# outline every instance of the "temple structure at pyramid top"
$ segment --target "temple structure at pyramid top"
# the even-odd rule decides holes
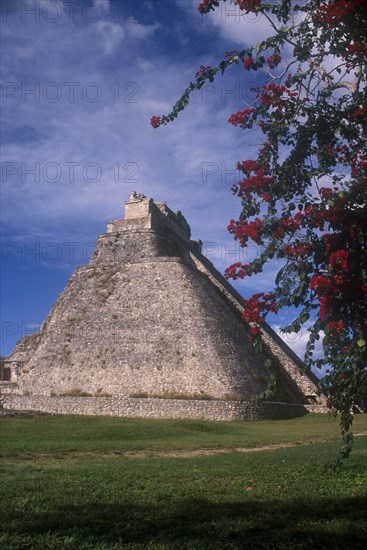
[[[125,205],[125,219],[110,221],[105,234],[100,235],[89,263],[76,269],[64,290],[57,299],[37,334],[23,338],[2,365],[0,386],[3,406],[14,409],[41,410],[45,412],[155,417],[183,417],[217,419],[276,418],[300,414],[323,403],[317,396],[317,378],[310,373],[305,374],[300,360],[268,325],[264,325],[262,337],[277,381],[275,393],[260,407],[254,406],[254,399],[268,388],[270,375],[263,357],[257,355],[248,336],[250,328],[242,318],[242,298],[202,254],[200,241],[191,240],[190,226],[181,212],[174,212],[166,205],[133,191]]]
[[[174,212],[169,208],[165,202],[160,202],[156,203],[150,198],[145,197],[143,194],[132,192],[129,197],[128,201],[125,202],[125,218],[122,220],[115,220],[107,225],[107,233],[122,231],[132,229],[133,227],[160,230],[164,227],[177,235],[186,241],[190,241],[191,233],[190,226],[180,211]]]

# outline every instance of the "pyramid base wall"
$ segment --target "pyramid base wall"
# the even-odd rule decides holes
[[[309,408],[307,405],[269,402],[256,406],[252,403],[237,401],[196,400],[145,398],[126,398],[117,396],[109,397],[60,397],[24,396],[13,394],[3,394],[2,399],[2,407],[7,410],[30,411],[53,414],[103,416],[154,418],[177,419],[196,419],[226,421],[284,419],[302,416],[311,410],[316,413],[314,406]],[[318,408],[318,412],[324,412]]]

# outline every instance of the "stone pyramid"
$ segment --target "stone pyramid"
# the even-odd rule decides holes
[[[152,199],[133,192],[125,204],[125,218],[108,224],[106,233],[99,236],[92,258],[86,266],[78,267],[52,308],[38,333],[20,341],[6,362],[11,372],[12,396],[27,396],[32,408],[32,398],[83,397],[147,400],[181,399],[211,401],[249,401],[267,388],[269,375],[262,359],[257,356],[247,336],[249,328],[241,317],[241,297],[201,253],[201,242],[190,240],[190,227],[181,213],[170,210],[165,203],[155,203]],[[306,405],[315,399],[317,378],[302,373],[302,362],[269,327],[264,326],[263,338],[276,364],[277,390],[272,399],[284,403]]]

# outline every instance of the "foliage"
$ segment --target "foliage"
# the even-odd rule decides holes
[[[256,128],[262,135],[257,157],[240,161],[237,166],[242,178],[232,189],[241,201],[242,210],[239,218],[230,221],[228,229],[243,248],[251,241],[262,247],[259,257],[247,264],[237,262],[226,269],[226,277],[234,279],[248,277],[261,272],[268,261],[275,260],[282,262],[273,289],[245,300],[244,316],[250,324],[255,345],[261,348],[261,325],[269,312],[276,313],[289,306],[298,311],[294,320],[283,328],[284,332],[298,332],[304,324],[310,332],[305,358],[306,367],[328,368],[327,375],[321,382],[321,389],[328,399],[328,406],[341,414],[341,424],[346,440],[346,455],[350,445],[348,431],[352,422],[351,407],[366,398],[367,286],[367,158],[366,141],[367,119],[367,54],[366,19],[363,0],[306,0],[299,3],[288,0],[235,0],[240,13],[256,12],[268,20],[274,34],[258,44],[239,51],[229,51],[216,67],[202,66],[169,115],[152,117],[153,128],[173,121],[188,104],[190,94],[234,66],[241,70],[244,80],[250,71],[260,71],[267,82],[254,89],[254,100],[229,118],[228,122],[239,129]],[[203,0],[198,9],[203,15],[219,7],[220,0]],[[317,358],[314,347],[321,338],[324,356]]]

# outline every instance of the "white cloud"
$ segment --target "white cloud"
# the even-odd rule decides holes
[[[309,340],[310,333],[309,332],[309,324],[304,325],[299,332],[285,333],[281,331],[281,326],[275,322],[270,324],[273,329],[292,350],[303,360],[307,343]],[[319,334],[320,338],[315,344],[314,358],[320,358],[323,356],[322,341],[324,337],[324,333],[322,330]],[[315,372],[320,376],[320,371],[316,368]]]
[[[135,22],[126,26],[128,31],[129,36],[135,39],[144,40],[151,37],[160,27],[159,23],[155,23],[150,25],[142,25]]]
[[[7,42],[9,54],[2,57],[3,82],[16,81],[20,86],[3,104],[3,128],[4,132],[2,162],[18,173],[6,177],[2,184],[3,215],[2,222],[6,239],[20,239],[30,245],[35,242],[89,242],[95,240],[109,220],[123,217],[123,202],[132,190],[142,192],[158,201],[166,201],[173,210],[180,209],[191,225],[193,238],[200,238],[206,242],[225,243],[218,257],[208,254],[221,272],[232,262],[231,250],[235,244],[225,229],[229,220],[240,212],[240,201],[229,192],[234,179],[228,171],[256,141],[254,135],[238,132],[225,122],[233,108],[232,100],[215,93],[204,99],[201,93],[193,94],[189,109],[181,114],[175,123],[154,131],[150,125],[150,116],[168,113],[196,70],[195,54],[186,50],[172,51],[168,42],[158,45],[152,40],[166,22],[157,20],[155,11],[150,12],[150,20],[144,24],[140,21],[122,25],[104,10],[104,18],[94,23],[77,19],[78,24],[64,19],[55,24],[45,21],[36,24],[31,20],[19,30],[20,21],[10,17],[2,38]],[[257,292],[274,276],[271,268],[269,273],[255,282]],[[203,163],[211,163],[218,169],[205,179],[203,175]],[[22,82],[28,91],[39,90],[22,96]],[[60,98],[52,102],[52,93],[61,92]],[[95,181],[93,168],[101,171]],[[74,169],[74,179],[70,178],[70,169]],[[58,265],[48,265],[50,269],[58,269]],[[253,289],[246,287],[247,294]]]
[[[273,33],[272,27],[262,14],[258,15],[251,13],[245,13],[239,10],[237,6],[230,2],[221,2],[218,8],[202,17],[197,10],[198,3],[181,0],[177,0],[177,5],[188,14],[191,16],[193,24],[202,28],[203,32],[214,29],[220,33],[221,37],[228,41],[229,45],[235,43],[239,49],[252,45],[258,44]]]
[[[103,42],[104,51],[107,55],[113,53],[123,40],[125,36],[125,32],[122,26],[118,24],[107,21],[99,21],[95,23],[95,27],[100,34],[102,38]]]
[[[223,38],[233,42],[237,42],[240,48],[258,44],[273,33],[269,22],[262,16],[254,16],[254,14],[240,15],[239,16],[238,11],[233,13],[220,11],[211,16],[207,15],[209,25],[214,25],[217,30],[219,31]],[[252,15],[255,17],[250,17]]]
[[[243,158],[243,149],[255,142],[251,134],[238,133],[226,123],[232,105],[230,98],[222,98],[220,93],[212,95],[204,101],[201,93],[193,94],[189,111],[184,112],[174,124],[153,131],[149,122],[151,115],[167,113],[194,72],[192,60],[178,62],[169,51],[147,57],[146,52],[152,37],[159,27],[153,20],[149,24],[133,23],[122,26],[107,19],[96,23],[78,26],[67,24],[39,26],[32,40],[36,55],[31,65],[19,56],[15,62],[9,59],[6,66],[9,75],[14,71],[25,76],[30,89],[38,81],[41,87],[39,102],[30,95],[23,103],[18,92],[6,105],[5,116],[16,138],[3,145],[3,162],[17,162],[18,174],[3,185],[3,197],[9,206],[3,220],[8,230],[18,235],[27,227],[29,238],[41,234],[48,234],[61,239],[73,233],[78,238],[94,228],[97,221],[102,225],[110,219],[123,216],[122,202],[133,188],[159,200],[166,200],[173,209],[181,209],[192,226],[193,236],[202,240],[228,242],[228,250],[233,242],[226,231],[227,224],[240,210],[240,202],[229,192],[234,179],[225,171],[233,169],[236,161]],[[47,100],[44,90],[49,82],[57,83],[62,92],[61,100],[54,103]],[[88,181],[84,168],[95,162],[102,171],[97,182]],[[37,182],[32,174],[22,179],[22,162],[31,171],[39,163],[41,176]],[[50,163],[56,163],[62,172],[61,180],[52,182],[52,169],[44,171]],[[202,163],[212,163],[219,169],[204,180]],[[35,130],[37,139],[23,141],[26,126]],[[70,182],[68,165],[76,162],[74,182]],[[67,82],[74,82],[72,102],[69,100]],[[24,45],[28,43],[27,32],[32,33],[32,25],[25,27]],[[102,97],[96,102],[88,100],[99,90]],[[228,254],[228,262],[218,265],[221,271],[232,261]],[[18,37],[18,30],[10,27],[8,32]],[[117,165],[119,172],[119,182],[115,181]],[[89,173],[93,176],[93,166]]]

